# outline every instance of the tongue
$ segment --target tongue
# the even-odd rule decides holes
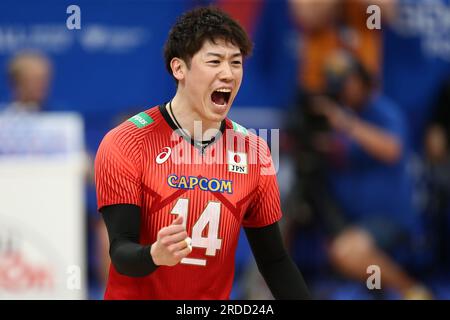
[[[214,103],[220,105],[224,105],[225,103],[225,97],[223,93],[214,91],[216,92],[214,92],[212,93],[211,98]]]

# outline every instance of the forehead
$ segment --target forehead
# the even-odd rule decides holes
[[[223,39],[215,39],[215,43],[209,40],[206,40],[201,48],[198,52],[201,56],[205,56],[209,53],[216,53],[224,55],[228,55],[233,56],[241,53],[240,48],[232,43]]]
[[[17,60],[16,68],[19,72],[24,74],[32,72],[41,71],[39,72],[49,71],[50,67],[49,63],[46,60],[32,57],[33,58],[23,58],[22,60],[18,61]]]

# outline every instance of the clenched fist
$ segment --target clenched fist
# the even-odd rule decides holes
[[[151,247],[150,253],[155,264],[158,265],[173,266],[177,264],[191,252],[192,248],[185,227],[183,224],[183,216],[178,216],[172,223],[172,224],[159,230],[157,237],[157,240]]]

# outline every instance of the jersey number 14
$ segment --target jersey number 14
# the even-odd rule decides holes
[[[216,250],[221,249],[222,239],[218,239],[219,224],[220,220],[221,206],[221,202],[210,201],[192,228],[192,247],[205,248],[207,256],[216,256]],[[171,214],[175,214],[183,217],[183,225],[186,226],[188,215],[189,199],[184,198],[180,198],[172,209]],[[206,266],[206,259],[183,258],[180,263],[187,264]],[[203,237],[203,230],[209,225],[206,237]]]

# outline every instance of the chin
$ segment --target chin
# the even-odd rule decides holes
[[[223,106],[219,106],[212,104],[208,111],[208,115],[207,116],[209,120],[214,121],[221,121],[226,118],[227,115],[230,109],[230,106],[228,105]]]
[[[224,113],[210,113],[209,117],[208,115],[208,120],[214,122],[220,122],[225,119],[228,113],[228,111]]]

